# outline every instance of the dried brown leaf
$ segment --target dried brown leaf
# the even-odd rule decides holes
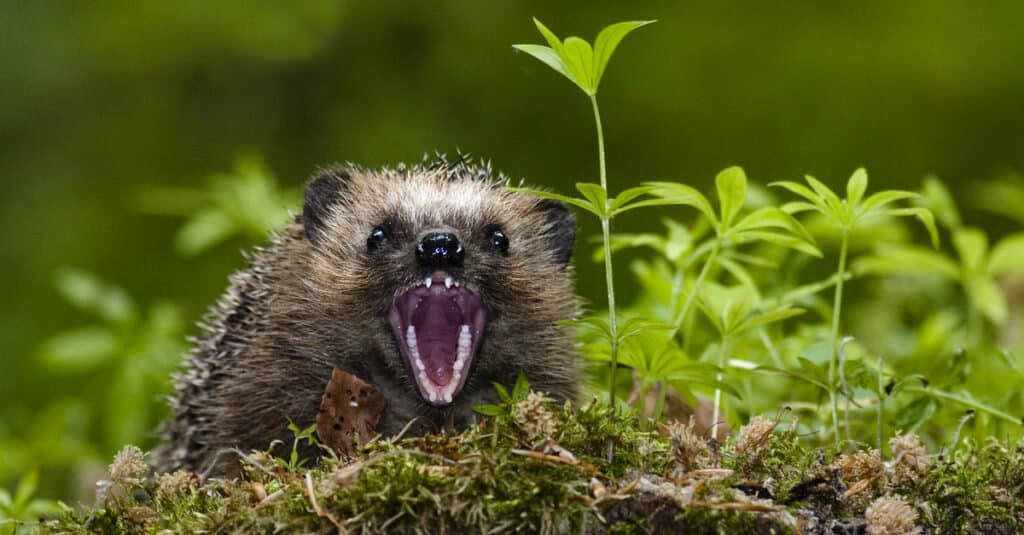
[[[348,455],[353,455],[358,447],[365,443],[374,435],[381,416],[387,405],[387,401],[379,391],[353,374],[335,368],[326,388],[316,417],[317,433],[321,443],[336,451]]]

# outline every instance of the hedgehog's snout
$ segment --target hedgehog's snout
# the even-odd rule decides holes
[[[439,269],[448,269],[462,266],[464,255],[464,249],[455,233],[448,231],[433,231],[426,234],[416,246],[416,257],[419,264],[424,267]]]

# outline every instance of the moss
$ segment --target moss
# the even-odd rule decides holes
[[[1024,445],[1018,444],[1014,449],[990,441],[986,446],[979,448],[971,447],[950,458],[939,460],[924,477],[921,485],[901,487],[901,490],[927,504],[932,522],[944,532],[999,532],[1016,533],[1024,530],[1024,509],[1021,505],[1024,494]]]
[[[949,459],[931,456],[917,486],[893,475],[901,460],[891,460],[878,479],[851,469],[857,458],[876,455],[873,451],[834,457],[802,445],[793,426],[770,426],[762,420],[749,430],[741,448],[731,439],[713,455],[689,456],[681,467],[669,428],[665,436],[640,430],[629,414],[612,420],[608,406],[594,401],[578,409],[563,407],[533,408],[533,413],[546,415],[544,431],[528,437],[510,402],[494,417],[464,432],[370,442],[353,458],[327,458],[321,466],[306,471],[257,451],[245,459],[242,479],[200,483],[192,474],[178,473],[145,478],[132,471],[108,482],[104,505],[96,509],[69,510],[46,526],[56,532],[106,532],[129,533],[234,531],[335,533],[339,526],[351,533],[484,531],[622,533],[679,532],[784,533],[812,526],[865,526],[864,509],[883,495],[901,496],[917,514],[918,524],[945,532],[1018,532],[1024,529],[1024,448],[991,442],[980,448],[969,445]],[[608,442],[615,443],[615,459],[607,461]],[[857,479],[871,482],[850,492]],[[872,471],[882,466],[872,460]]]

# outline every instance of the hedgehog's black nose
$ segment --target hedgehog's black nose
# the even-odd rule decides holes
[[[440,268],[460,267],[463,262],[464,250],[455,234],[448,232],[435,232],[426,235],[417,246],[416,251],[417,260],[422,266]]]

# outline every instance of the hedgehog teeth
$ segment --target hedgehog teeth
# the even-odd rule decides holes
[[[388,314],[388,319],[401,354],[405,361],[411,382],[415,385],[423,401],[438,408],[451,405],[466,383],[476,360],[487,321],[485,304],[478,293],[467,284],[462,284],[451,274],[442,270],[437,271],[396,295]]]
[[[438,402],[442,400],[446,403],[452,403],[455,392],[460,385],[462,377],[462,371],[469,359],[472,346],[472,336],[469,324],[463,324],[460,329],[457,345],[457,357],[452,366],[453,371],[450,381],[443,388],[439,388],[429,378],[426,373],[426,367],[419,353],[415,326],[409,325],[406,331],[406,344],[413,362],[418,370],[416,377],[421,387],[427,394],[429,401]]]
[[[461,375],[461,371],[464,367],[469,357],[472,343],[472,337],[470,331],[470,326],[464,323],[461,327],[458,342],[457,357],[453,367],[456,374]]]

